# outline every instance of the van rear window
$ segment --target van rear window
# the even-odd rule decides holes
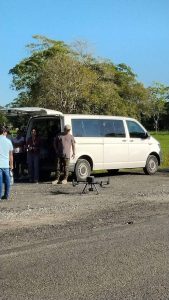
[[[101,135],[100,124],[100,120],[98,119],[72,119],[72,127],[73,135],[76,137],[100,137]]]
[[[126,137],[124,125],[122,120],[101,119],[72,119],[72,127],[73,135],[76,137]]]

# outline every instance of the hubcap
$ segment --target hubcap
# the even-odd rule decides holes
[[[155,161],[154,160],[150,160],[149,164],[150,168],[152,171],[156,170],[157,167]]]
[[[80,167],[79,165],[79,175],[83,177],[87,177],[88,173],[87,169],[85,165],[81,165]]]

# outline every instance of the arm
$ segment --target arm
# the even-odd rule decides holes
[[[72,144],[72,149],[73,155],[72,153],[72,158],[75,158],[75,141],[73,137]]]
[[[9,165],[11,170],[13,170],[13,151],[9,151]]]

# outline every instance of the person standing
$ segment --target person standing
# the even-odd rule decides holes
[[[27,151],[27,161],[28,165],[29,181],[34,183],[38,183],[39,179],[39,167],[40,149],[40,139],[38,135],[37,130],[34,128],[32,128],[31,133],[31,137],[29,138],[28,139],[26,143]]]
[[[13,152],[14,160],[14,177],[17,179],[19,179],[19,177],[24,175],[24,161],[25,155],[24,151],[25,143],[25,137],[23,135],[22,131],[19,129],[17,132],[17,133],[16,137],[12,139],[13,146],[14,148]]]
[[[54,147],[56,154],[56,178],[52,183],[52,184],[63,183],[61,184],[66,184],[67,182],[68,177],[69,173],[69,167],[71,151],[72,149],[72,156],[74,159],[75,155],[75,140],[73,136],[73,135],[70,134],[71,126],[69,125],[65,125],[64,128],[64,133],[56,136],[54,140]],[[63,170],[63,178],[62,182],[60,182],[60,175]]]
[[[13,170],[13,146],[10,140],[6,137],[7,135],[7,129],[3,126],[0,125],[0,200],[4,200],[4,199],[8,200],[9,199],[10,191],[10,170]],[[3,192],[3,182],[4,184],[4,195]]]

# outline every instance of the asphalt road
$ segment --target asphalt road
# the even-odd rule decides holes
[[[81,195],[82,186],[72,187],[71,182],[66,186],[59,185],[55,187],[48,183],[36,185],[26,184],[15,184],[12,188],[11,201],[0,203],[0,299],[38,299],[79,300],[84,299],[88,300],[139,299],[151,300],[169,299],[169,171],[164,171],[152,176],[146,176],[141,173],[122,173],[111,178],[110,185],[103,188],[98,187],[100,195],[90,192],[85,195]],[[107,177],[98,177],[97,180],[105,180]]]

